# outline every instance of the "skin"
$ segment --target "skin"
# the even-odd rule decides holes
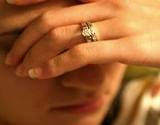
[[[21,6],[27,5],[36,4],[47,1],[48,0],[6,0],[6,2],[8,2],[10,4]],[[85,2],[83,3],[98,1],[96,0],[78,0],[76,1]]]
[[[148,0],[149,1],[137,0],[130,1],[100,0],[102,1],[93,2],[65,8],[59,11],[54,12],[51,10],[44,13],[30,24],[22,34],[15,42],[14,46],[8,54],[6,60],[6,64],[13,65],[18,65],[16,72],[17,76],[25,77],[29,76],[32,78],[42,79],[46,79],[56,77],[75,70],[85,66],[89,64],[103,64],[117,62],[127,64],[144,65],[158,67],[160,66],[159,52],[160,28],[160,14],[159,10],[160,2]],[[86,43],[80,33],[80,26],[76,24],[87,21],[95,22],[94,24],[97,32],[98,42],[90,43]],[[44,55],[40,58],[35,58],[40,56],[40,55]],[[65,27],[60,29],[59,27]]]
[[[12,45],[16,39],[26,26],[45,11],[51,9],[55,11],[61,9],[65,6],[68,6],[75,3],[73,1],[69,1],[57,0],[60,2],[50,2],[39,5],[30,6],[23,8],[12,6],[7,5],[4,1],[0,1],[0,26],[2,27],[0,31],[0,96],[0,124],[3,125],[64,125],[99,125],[103,118],[105,113],[107,112],[119,88],[122,77],[126,66],[122,64],[118,63],[111,63],[100,65],[88,65],[84,67],[65,74],[57,77],[44,80],[33,80],[29,78],[21,78],[15,75],[16,66],[11,67],[4,64],[5,57],[8,50]],[[104,97],[104,103],[96,111],[86,114],[81,115],[61,110],[54,110],[58,107],[70,105],[83,103],[97,96]],[[72,86],[68,85],[72,82]]]

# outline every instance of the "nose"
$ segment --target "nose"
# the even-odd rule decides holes
[[[62,78],[62,85],[65,87],[69,87],[83,90],[88,91],[96,91],[101,89],[103,85],[103,77],[104,79],[103,75],[104,75],[102,71],[102,68],[100,66],[94,65],[89,65],[85,67],[69,73],[65,74]]]

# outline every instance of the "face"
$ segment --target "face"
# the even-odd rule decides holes
[[[0,104],[0,117],[2,121],[2,125],[36,125],[54,125],[52,124],[61,125],[65,124],[68,125],[86,125],[90,124],[94,125],[98,125],[101,121],[104,115],[107,111],[114,97],[119,85],[123,70],[123,66],[119,64],[99,65],[90,65],[76,71],[68,73],[63,76],[56,78],[45,80],[32,80],[28,78],[20,78],[16,76],[14,72],[14,68],[6,67],[1,61],[0,68]],[[80,84],[77,86],[63,86],[64,82],[66,84]],[[4,55],[1,55],[0,60],[4,61]]]
[[[118,63],[101,65],[89,65],[77,70],[63,75],[59,77],[46,80],[34,80],[27,78],[20,78],[15,75],[15,67],[7,67],[4,63],[5,54],[9,45],[10,41],[14,41],[16,37],[13,32],[7,36],[3,35],[0,36],[0,100],[0,124],[3,125],[64,125],[99,125],[108,109],[120,85],[120,82],[123,75],[125,69],[124,65]],[[21,15],[21,20],[18,20],[21,22],[22,26],[26,24]],[[49,5],[38,7],[42,10]],[[64,3],[63,1],[61,4],[57,5],[60,9]],[[33,13],[36,11],[32,7],[34,11],[29,15],[39,15]],[[13,26],[13,21],[11,25]],[[16,24],[14,26],[16,29]],[[12,26],[12,30],[14,29]]]

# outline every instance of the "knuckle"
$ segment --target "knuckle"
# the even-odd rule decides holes
[[[121,12],[125,10],[126,8],[125,2],[124,2],[121,0],[103,0],[99,2],[99,6],[101,6],[101,9],[105,11],[102,13],[106,12],[106,17],[108,15],[108,11],[106,11],[106,8],[108,8],[109,12],[113,14],[110,15],[116,16],[114,15],[118,16]]]
[[[134,33],[138,32],[139,28],[139,26],[133,21],[128,20],[127,19],[125,28],[126,32],[134,34]]]
[[[62,33],[63,32],[59,29],[54,29],[50,32],[49,36],[52,40],[57,41],[61,41],[63,36]]]
[[[47,28],[51,26],[50,16],[50,12],[45,12],[45,14],[44,12],[40,18],[41,25],[43,28]]]
[[[54,66],[55,68],[60,66],[63,61],[63,57],[61,55],[57,57],[55,57],[55,58],[50,60],[48,63],[48,65],[49,69],[53,69]],[[55,69],[54,68],[54,70],[55,70]]]
[[[125,10],[129,7],[128,6],[127,0],[112,0],[112,2],[113,2],[115,7],[116,7],[120,10]]]
[[[107,0],[109,1],[106,1],[110,3],[112,8],[114,9],[112,10],[119,10],[123,8],[124,8],[124,3],[125,5],[124,1],[118,0]]]
[[[54,65],[54,67],[58,66],[58,63],[60,62],[53,60],[55,61],[51,60],[50,60],[47,65],[47,71],[49,75],[55,76],[57,73],[56,68],[53,68]]]
[[[119,26],[120,26],[122,31],[128,35],[130,35],[137,32],[138,28],[138,25],[134,22],[136,21],[134,21],[129,17],[125,15],[124,15],[120,18],[119,19],[117,22]]]
[[[49,41],[49,46],[53,46],[51,47],[57,46],[55,47],[60,47],[64,44],[63,35],[60,34],[62,34],[61,31],[62,30],[53,29],[48,35],[50,40]]]
[[[81,60],[85,60],[87,57],[87,52],[88,54],[87,48],[86,50],[83,46],[79,45],[75,47],[70,51],[71,57],[76,59],[77,58]]]

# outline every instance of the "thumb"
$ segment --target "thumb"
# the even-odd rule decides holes
[[[7,3],[17,5],[27,5],[41,2],[46,1],[47,0],[6,0]]]

